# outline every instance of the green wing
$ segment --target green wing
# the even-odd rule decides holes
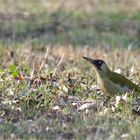
[[[128,86],[131,90],[140,91],[140,87],[129,80],[122,75],[114,72],[111,72],[110,77],[109,75],[110,79],[111,80],[115,83],[120,85],[121,86]]]

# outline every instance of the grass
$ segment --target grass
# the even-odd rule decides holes
[[[36,48],[35,48],[29,52],[28,48],[18,48],[13,52],[17,54],[18,60],[18,64],[13,65],[12,59],[14,59],[12,55],[8,60],[3,60],[3,66],[8,63],[10,67],[6,67],[5,71],[2,67],[1,72],[1,81],[0,85],[1,97],[1,137],[5,139],[15,137],[13,138],[28,139],[58,139],[56,138],[65,139],[84,139],[88,138],[101,139],[135,139],[139,139],[139,122],[140,120],[136,113],[132,111],[135,106],[131,103],[135,100],[135,97],[127,97],[127,102],[123,104],[119,103],[117,107],[113,106],[117,103],[114,96],[106,105],[102,105],[103,101],[105,98],[102,94],[92,88],[95,84],[95,75],[93,70],[89,64],[87,64],[81,57],[87,53],[87,48],[76,48],[70,47],[65,50],[65,46],[57,46],[57,54],[56,51],[56,47],[50,48],[45,64],[40,72],[39,67],[44,59],[44,51],[40,51]],[[92,52],[92,48],[88,48],[89,54],[91,56],[95,56],[100,58],[106,56],[105,58],[109,65],[115,70],[119,66],[124,74],[128,73],[128,78],[132,78],[138,85],[140,76],[137,70],[139,55],[137,55],[139,50],[127,50],[126,48],[124,53],[121,52],[124,50],[116,49],[112,50],[110,57],[110,52],[106,52],[104,49],[96,48]],[[85,102],[94,103],[94,106],[90,109],[78,110]],[[54,76],[51,76],[60,60],[62,52],[65,52],[64,59],[58,67]],[[34,65],[34,73],[31,77],[33,66],[29,63],[33,61],[31,56],[34,55]],[[135,74],[131,73],[132,65],[137,62],[137,66],[135,66]],[[123,63],[124,54],[126,58],[128,54],[127,63]],[[13,51],[6,48],[2,51]],[[20,61],[20,60],[24,60],[24,64]],[[21,52],[19,56],[18,50]]]
[[[100,140],[107,139],[118,139],[135,140],[139,139],[140,124],[139,109],[139,92],[137,96],[127,96],[120,100],[115,96],[111,98],[108,102],[105,102],[106,96],[97,87],[96,82],[95,73],[90,64],[86,63],[81,56],[88,56],[105,60],[109,66],[114,71],[120,69],[122,74],[140,86],[140,77],[139,68],[140,64],[139,31],[139,26],[137,23],[139,20],[139,4],[135,0],[131,3],[106,1],[102,0],[98,2],[94,1],[87,2],[83,1],[78,2],[68,1],[57,2],[53,1],[44,2],[31,0],[27,2],[19,1],[13,4],[12,0],[0,1],[0,38],[0,96],[0,138],[3,139],[82,139],[96,139]]]
[[[57,3],[58,2],[50,2],[46,3],[36,2],[32,0],[25,3],[19,1],[13,6],[12,2],[7,0],[7,3],[1,2],[1,11],[0,11],[2,19],[0,23],[1,27],[0,29],[1,35],[1,42],[7,42],[7,40],[13,40],[17,42],[23,42],[30,41],[37,46],[51,43],[52,44],[67,44],[67,43],[75,45],[91,45],[98,46],[102,41],[112,46],[116,46],[120,45],[123,47],[128,47],[129,44],[133,44],[133,47],[139,47],[139,24],[138,26],[139,18],[138,13],[139,13],[137,1],[130,3],[125,4],[125,2],[116,3],[114,2],[107,2],[97,3],[93,1],[91,4],[87,2],[86,5],[87,7],[91,6],[90,10],[84,9],[82,2],[81,4],[76,2],[75,6],[70,2],[65,3],[61,2]],[[9,11],[5,13],[4,9],[8,7]],[[108,7],[108,3],[112,5],[113,8]],[[50,11],[49,7],[53,7]],[[104,36],[109,36],[108,39]],[[119,43],[123,41],[125,43]],[[133,6],[136,8],[131,7],[129,6]],[[72,7],[69,5],[73,5]]]

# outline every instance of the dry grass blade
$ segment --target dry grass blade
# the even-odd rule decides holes
[[[35,58],[33,61],[33,66],[30,76],[32,79],[35,71]]]
[[[42,61],[41,65],[39,69],[39,73],[43,67],[45,63],[46,57],[47,59],[49,48],[51,47],[47,47],[46,50],[45,56],[43,61]]]
[[[62,61],[64,57],[64,52],[61,58],[54,71],[52,75],[53,76],[54,76],[58,68]]]

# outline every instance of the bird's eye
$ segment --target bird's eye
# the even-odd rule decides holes
[[[101,61],[98,62],[101,66],[102,62]]]

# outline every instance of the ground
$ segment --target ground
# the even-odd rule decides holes
[[[92,0],[77,2],[72,1],[66,2],[50,2],[30,0],[27,2],[12,0],[1,1],[0,10],[0,90],[0,138],[3,139],[78,139],[117,140],[117,139],[136,140],[140,138],[140,109],[139,105],[140,95],[138,92],[130,94],[117,95],[110,98],[100,90],[96,82],[96,77],[95,72],[91,65],[81,57],[85,56],[102,59],[107,62],[110,69],[124,75],[138,85],[140,85],[140,50],[139,33],[140,27],[138,23],[140,18],[139,11],[140,6],[138,1],[129,2],[125,1],[117,2],[106,1],[101,0],[100,2]]]

